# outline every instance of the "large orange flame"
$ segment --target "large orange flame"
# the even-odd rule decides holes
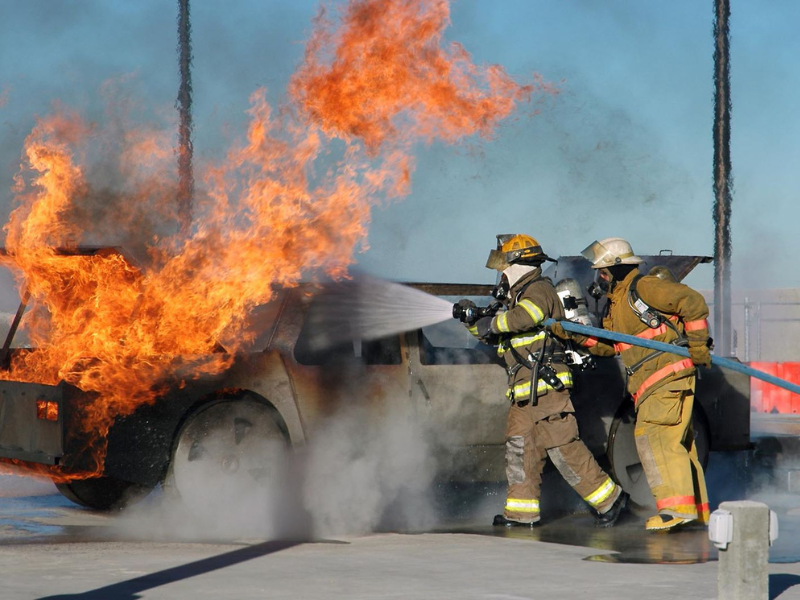
[[[385,198],[407,195],[413,168],[412,145],[416,140],[456,142],[469,135],[490,136],[496,124],[531,96],[534,86],[516,84],[500,66],[477,67],[459,44],[443,42],[450,15],[446,0],[350,0],[336,24],[321,10],[303,61],[291,81],[288,105],[274,116],[261,89],[252,95],[247,133],[221,163],[201,169],[204,193],[198,195],[192,232],[185,238],[165,234],[165,223],[175,229],[176,176],[163,167],[171,162],[168,133],[119,125],[111,142],[103,136],[110,128],[96,128],[64,108],[39,121],[26,141],[24,160],[15,188],[18,205],[5,228],[9,264],[35,301],[23,324],[36,351],[16,356],[10,373],[0,377],[54,384],[61,379],[98,396],[86,413],[85,430],[103,437],[117,416],[129,414],[175,383],[176,362],[190,365],[191,378],[226,369],[230,355],[211,352],[221,339],[232,354],[249,341],[243,325],[250,309],[271,299],[275,286],[296,286],[301,277],[320,273],[336,278],[345,277],[355,251],[364,248],[371,208]],[[64,257],[52,249],[88,243],[114,244],[121,239],[140,246],[141,265],[135,267],[118,254]]]

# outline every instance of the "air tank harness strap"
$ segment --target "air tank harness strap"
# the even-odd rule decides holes
[[[562,391],[566,386],[558,376],[557,371],[550,365],[553,360],[561,362],[566,361],[566,355],[560,343],[555,340],[550,341],[550,332],[544,328],[544,339],[536,357],[529,353],[527,359],[520,354],[518,350],[512,345],[508,347],[517,363],[508,369],[509,385],[511,392],[511,399],[514,403],[514,392],[513,377],[522,365],[531,370],[530,391],[531,406],[537,406],[538,381],[540,376],[546,384],[557,391]]]
[[[631,309],[642,322],[650,328],[635,335],[644,339],[653,339],[657,336],[666,333],[668,327],[673,330],[676,335],[676,339],[669,343],[681,347],[688,347],[688,339],[675,325],[672,321],[659,311],[651,307],[642,299],[637,290],[637,283],[644,276],[640,274],[634,277],[629,289],[628,302]],[[664,353],[664,350],[657,350],[645,356],[634,364],[624,369],[629,377],[634,375],[644,364]],[[615,349],[619,352],[631,348],[631,344],[615,344]]]
[[[645,356],[634,364],[628,367],[624,367],[626,372],[629,377],[634,375],[645,363],[665,353],[663,350],[657,350]],[[688,347],[688,340],[684,339],[679,339],[672,342],[672,345],[683,347]]]
[[[635,405],[638,405],[639,399],[650,387],[672,374],[677,373],[683,370],[694,368],[693,361],[689,357],[675,363],[671,363],[660,369],[653,374],[641,384],[639,388],[632,395]]]

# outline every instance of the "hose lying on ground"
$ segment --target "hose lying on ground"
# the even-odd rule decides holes
[[[559,321],[564,330],[589,336],[595,337],[675,354],[686,357],[690,356],[687,348],[647,339],[580,324],[566,320]],[[794,384],[727,358],[711,355],[712,364],[757,378],[800,395],[800,386]],[[555,323],[555,319],[547,319],[543,324],[547,327]]]

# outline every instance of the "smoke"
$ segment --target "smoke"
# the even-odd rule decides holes
[[[272,447],[273,466],[255,479],[223,476],[213,465],[199,466],[181,474],[181,497],[168,490],[154,494],[141,504],[129,507],[113,525],[123,536],[144,539],[222,540],[362,534],[383,527],[414,529],[430,526],[436,519],[430,489],[436,473],[436,460],[422,427],[402,398],[379,407],[349,406],[329,418],[314,432],[307,447],[288,452],[280,445]]]
[[[423,432],[411,413],[398,403],[388,407],[388,412],[375,419],[374,409],[348,409],[331,422],[317,435],[310,448],[304,493],[305,505],[313,517],[316,531],[323,535],[372,532],[387,517],[392,527],[419,528],[432,523],[433,515],[427,491],[435,474],[435,462]],[[390,515],[385,514],[388,508],[393,509]]]
[[[0,498],[17,497],[23,497],[49,495],[57,493],[53,483],[49,480],[31,477],[25,477],[13,475],[0,475]]]
[[[406,201],[392,206],[390,211],[376,211],[370,230],[370,251],[359,259],[359,267],[371,273],[400,280],[494,283],[494,275],[483,267],[497,232],[523,230],[535,236],[550,255],[573,255],[591,241],[624,228],[636,248],[652,249],[673,248],[678,253],[709,254],[711,247],[699,233],[677,244],[674,232],[696,227],[695,223],[686,224],[681,204],[687,199],[696,204],[704,201],[700,185],[706,181],[673,157],[655,127],[636,113],[617,106],[592,88],[591,81],[577,71],[569,71],[557,97],[542,97],[546,105],[536,119],[523,118],[501,126],[489,149],[474,144],[470,150],[443,157],[439,147],[421,149],[415,174],[415,192]],[[644,219],[669,225],[655,232],[645,227],[628,228],[620,219],[620,213],[637,222]]]

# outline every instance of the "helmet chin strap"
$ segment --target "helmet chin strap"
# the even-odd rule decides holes
[[[513,287],[521,278],[538,268],[530,265],[516,264],[512,264],[503,271],[503,273],[509,281],[509,287]]]

